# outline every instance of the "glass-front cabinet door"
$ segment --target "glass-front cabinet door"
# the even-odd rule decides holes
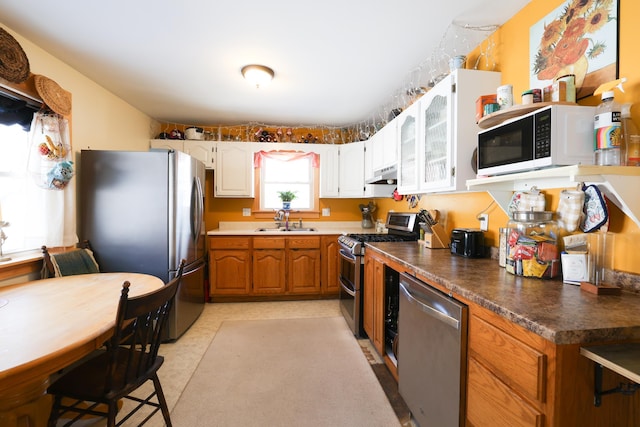
[[[467,190],[466,181],[476,178],[474,158],[474,151],[477,146],[477,136],[479,129],[475,121],[476,101],[480,95],[494,93],[500,82],[500,73],[487,71],[460,69],[454,71],[438,83],[420,99],[418,148],[419,156],[419,193],[462,191]]]
[[[419,133],[421,154],[420,159],[420,180],[419,189],[426,191],[449,187],[455,172],[452,163],[452,130],[450,86],[443,82],[435,87],[421,99],[420,117],[421,121],[421,132]]]
[[[408,194],[415,193],[418,189],[419,168],[418,159],[418,122],[419,102],[416,102],[401,113],[396,119],[398,122],[397,126],[398,144],[398,192],[401,194]]]

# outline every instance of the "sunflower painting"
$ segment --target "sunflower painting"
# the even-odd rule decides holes
[[[592,95],[595,89],[602,83],[616,79],[618,75],[617,59],[618,53],[618,0],[569,0],[530,28],[530,83],[532,88],[542,88],[551,84],[556,78],[567,75],[575,74],[576,91],[577,99]]]

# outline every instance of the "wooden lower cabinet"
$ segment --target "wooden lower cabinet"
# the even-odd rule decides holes
[[[281,297],[285,296],[302,297],[317,297],[338,296],[338,249],[337,236],[312,236],[297,235],[293,236],[209,236],[210,297]]]
[[[210,296],[230,296],[245,295],[249,293],[251,288],[251,238],[247,237],[222,237],[209,240],[209,262]]]
[[[497,379],[495,375],[473,358],[468,362],[467,397],[467,416],[468,424],[476,426],[540,427],[544,426],[544,413],[530,405],[516,394],[504,383]]]
[[[252,264],[253,290],[254,294],[281,294],[285,292],[286,276],[286,252],[285,248],[286,244],[285,237],[269,237],[267,238],[253,239],[253,260]]]
[[[320,294],[320,236],[288,237],[287,248],[287,289],[290,294]]]
[[[640,393],[630,396],[617,393],[604,396],[600,408],[593,404],[594,378],[594,363],[579,354],[580,344],[557,345],[509,321],[505,318],[468,301],[469,308],[467,395],[467,426],[480,427],[486,426],[497,427],[529,426],[542,427],[640,427]],[[603,389],[607,390],[629,381],[605,368],[603,375]]]
[[[338,239],[339,235],[323,235],[320,238],[321,278],[321,291],[323,295],[338,295],[340,289],[339,278],[339,254],[340,246],[337,239]]]
[[[385,265],[383,261],[374,255],[369,256],[365,251],[365,273],[366,282],[364,286],[363,293],[364,302],[363,305],[363,328],[377,351],[381,355],[385,355],[385,339],[384,335],[385,331],[384,313],[385,299],[385,278],[384,271]]]

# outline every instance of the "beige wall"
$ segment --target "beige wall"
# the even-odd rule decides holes
[[[72,94],[72,142],[74,151],[90,148],[99,149],[147,150],[151,127],[153,123],[152,119],[88,78],[4,25],[0,25],[13,35],[23,48],[29,60],[31,72],[35,74],[42,74],[54,80],[61,86]]]

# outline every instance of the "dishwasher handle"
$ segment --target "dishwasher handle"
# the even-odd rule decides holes
[[[405,284],[401,281],[399,285],[401,291],[407,298],[409,302],[416,305],[425,313],[456,329],[460,329],[460,320],[453,317],[439,310],[431,305],[424,302],[417,298],[406,288]]]

